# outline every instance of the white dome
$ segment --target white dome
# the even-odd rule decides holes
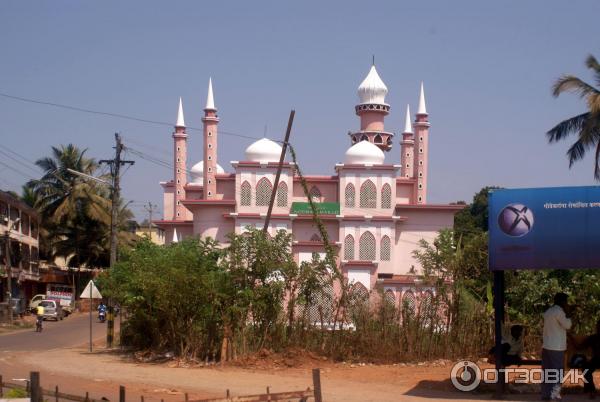
[[[346,151],[345,158],[345,164],[371,164],[375,165],[384,164],[385,156],[382,150],[377,146],[368,141],[364,140],[359,142],[352,146]]]
[[[246,160],[249,161],[264,163],[273,162],[279,162],[282,150],[281,146],[273,141],[266,138],[263,138],[253,143],[248,147],[246,148],[245,153]]]
[[[202,161],[201,161],[197,163],[190,169],[191,183],[192,184],[202,185],[203,183],[204,162]],[[217,164],[217,172],[218,174],[225,173],[224,169],[221,166]]]
[[[385,97],[389,91],[377,72],[375,67],[373,64],[368,74],[358,88],[358,95],[361,104],[385,104]]]

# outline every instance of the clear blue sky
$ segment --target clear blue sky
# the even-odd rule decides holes
[[[187,125],[200,127],[208,80],[212,75],[221,129],[262,138],[266,124],[268,137],[281,138],[291,107],[297,111],[292,137],[305,172],[331,175],[350,143],[346,133],[359,127],[354,111],[356,88],[368,71],[372,55],[389,90],[388,101],[393,108],[385,127],[398,133],[402,130],[406,102],[416,109],[419,82],[424,80],[431,123],[430,180],[429,196],[431,203],[467,200],[485,184],[512,187],[579,185],[593,184],[591,156],[569,171],[565,153],[568,144],[548,146],[544,133],[560,120],[583,111],[586,105],[574,96],[551,97],[550,86],[561,73],[573,73],[592,82],[582,62],[590,52],[600,57],[600,1],[386,1],[252,2],[146,1],[0,1],[0,92],[154,120],[175,122],[178,97],[183,97]],[[139,148],[169,161],[172,148],[171,128],[74,112],[0,98],[0,142],[32,161],[49,153],[50,146],[70,142],[89,149],[89,155],[98,158],[112,157],[113,132],[121,132],[126,139],[151,146]],[[123,176],[125,198],[162,205],[161,180],[171,179],[172,171],[130,155],[137,163]],[[230,160],[240,160],[249,141],[220,135],[219,163],[231,172]],[[0,188],[17,190],[27,178],[0,165]],[[202,158],[201,133],[189,130],[189,165]],[[399,162],[398,135],[386,161]],[[33,176],[31,171],[2,155],[1,161]],[[143,219],[143,208],[134,203],[134,211]]]

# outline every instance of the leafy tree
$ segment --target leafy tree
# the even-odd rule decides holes
[[[65,257],[68,263],[74,265],[107,266],[109,259],[109,237],[111,217],[110,211],[111,205],[107,188],[73,173],[70,171],[78,171],[92,176],[97,172],[98,166],[94,159],[85,157],[86,150],[81,150],[73,144],[57,147],[52,147],[52,155],[39,159],[36,163],[44,172],[40,179],[29,181],[23,189],[23,200],[38,209],[42,217],[40,231],[41,250],[44,257],[51,258],[58,256]],[[121,206],[119,216],[119,244],[124,245],[131,245],[134,240],[134,236],[124,231],[126,221],[132,217],[132,212]]]
[[[584,157],[587,151],[595,148],[594,176],[596,180],[600,180],[600,90],[592,85],[573,75],[562,75],[553,86],[553,96],[557,97],[564,92],[573,92],[586,101],[588,110],[584,113],[564,120],[547,132],[547,136],[549,143],[565,140],[571,135],[575,135],[577,139],[570,147],[567,152],[570,168],[576,162]],[[587,68],[591,70],[596,86],[600,81],[600,65],[594,56],[589,55],[585,63]]]

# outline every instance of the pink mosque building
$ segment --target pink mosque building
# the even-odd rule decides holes
[[[351,146],[345,152],[343,163],[335,164],[333,175],[306,176],[312,200],[318,203],[330,240],[338,251],[337,263],[349,281],[370,290],[380,287],[398,304],[402,300],[415,304],[431,291],[419,282],[420,265],[412,255],[420,239],[433,240],[440,229],[453,227],[454,214],[463,206],[427,203],[429,136],[430,126],[422,83],[416,117],[412,119],[407,105],[405,126],[399,141],[399,158],[392,151],[396,135],[384,128],[384,120],[391,110],[385,100],[388,90],[373,65],[358,89],[359,102],[354,109],[360,120],[360,129],[349,133]],[[187,135],[181,99],[173,139],[174,172],[172,180],[160,183],[164,191],[163,219],[154,222],[164,230],[168,244],[190,236],[211,237],[226,245],[229,232],[242,233],[250,226],[263,228],[281,152],[281,145],[264,137],[247,147],[242,160],[230,162],[231,169],[228,173],[218,163],[218,116],[210,79],[203,121],[203,159],[188,169]],[[311,260],[313,253],[324,255],[323,243],[313,222],[299,178],[295,175],[293,162],[286,161],[283,166],[272,215],[269,231],[285,230],[293,234],[293,253],[298,262]],[[200,157],[199,152],[192,152],[191,159]],[[388,160],[400,160],[399,165]]]

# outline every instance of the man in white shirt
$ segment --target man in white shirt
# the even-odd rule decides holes
[[[567,301],[569,296],[564,293],[557,293],[554,297],[554,305],[545,311],[543,318],[544,322],[543,333],[542,366],[545,378],[541,389],[542,400],[561,400],[560,393],[562,376],[562,372],[564,368],[564,355],[567,348],[567,340],[566,331],[570,329],[572,325],[571,321],[567,316],[566,311],[568,308]]]

